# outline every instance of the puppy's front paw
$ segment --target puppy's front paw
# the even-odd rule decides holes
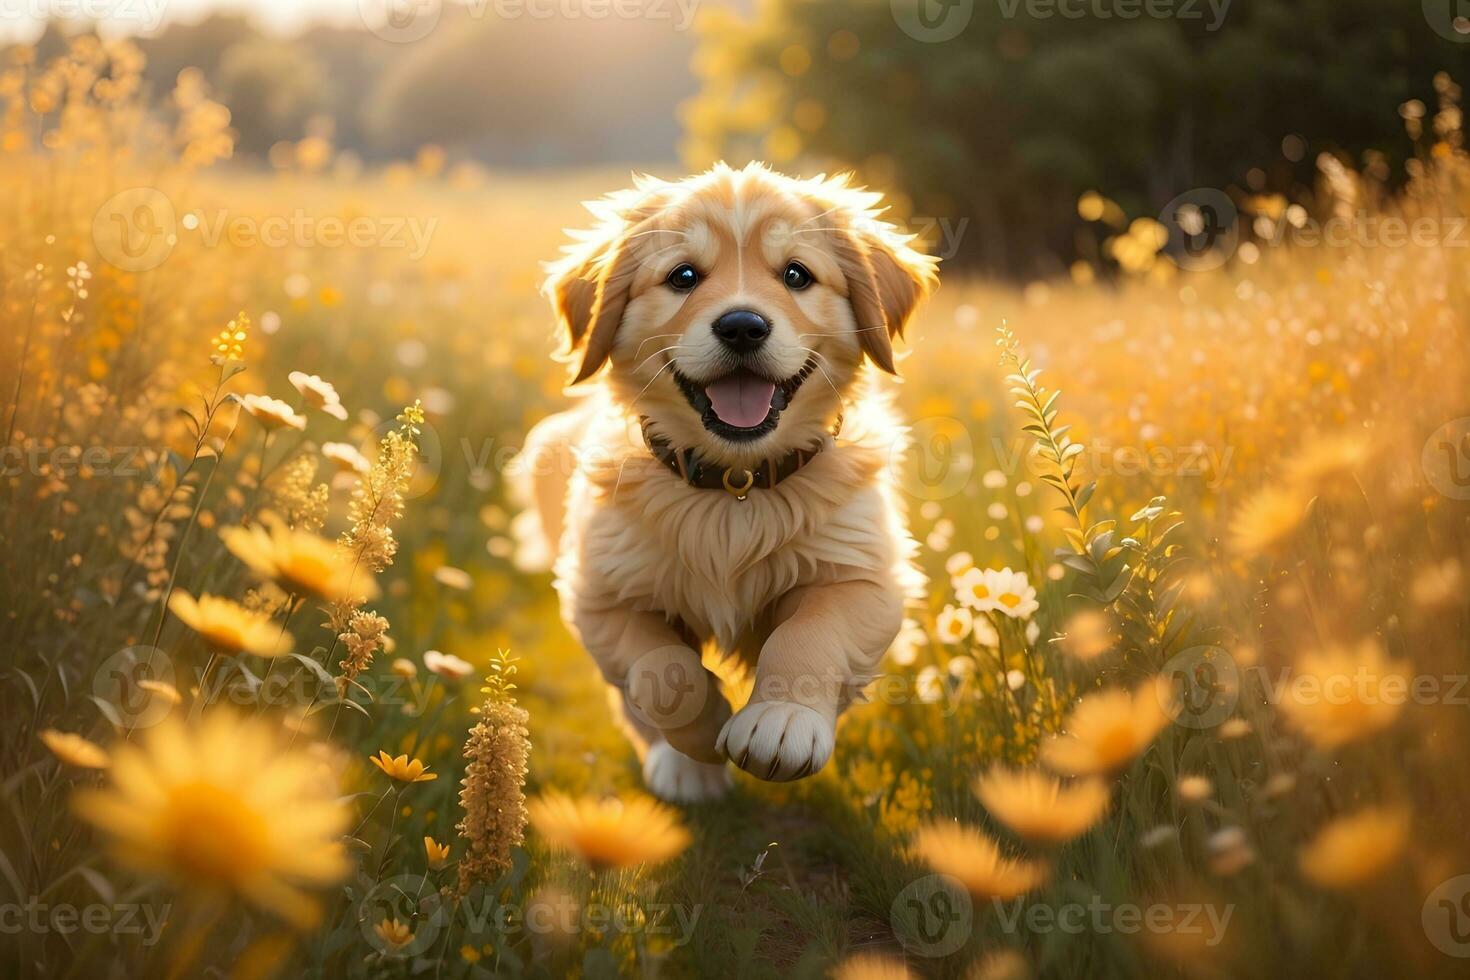
[[[650,792],[664,801],[676,803],[695,803],[719,798],[727,793],[732,783],[725,763],[709,764],[689,758],[667,743],[658,743],[649,748],[643,764],[643,778]]]
[[[766,701],[748,705],[732,717],[721,731],[716,747],[738,766],[755,776],[770,781],[788,781],[803,778],[820,770],[830,757],[834,747],[833,725],[814,709],[796,703],[780,701]]]

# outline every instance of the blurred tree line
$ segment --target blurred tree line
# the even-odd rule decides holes
[[[666,19],[498,17],[447,3],[429,36],[411,43],[391,43],[358,26],[311,26],[288,38],[262,30],[247,16],[220,12],[195,23],[170,22],[153,36],[135,39],[147,58],[144,80],[155,96],[166,95],[183,68],[199,67],[216,98],[231,110],[238,158],[264,158],[275,144],[329,133],[331,145],[370,161],[411,156],[421,145],[436,144],[455,157],[508,167],[624,161],[641,163],[674,162],[680,133],[675,107],[696,90],[689,64],[694,43],[693,32],[673,30],[676,10]],[[51,22],[36,46],[42,60],[61,54],[74,29]]]
[[[1434,104],[1433,75],[1440,69],[1463,81],[1470,45],[1445,39],[1426,19],[1437,0],[702,0],[697,32],[680,30],[681,5],[649,2],[666,17],[494,17],[493,7],[446,4],[435,30],[415,43],[390,43],[360,26],[312,26],[289,38],[260,30],[247,16],[219,12],[195,24],[173,22],[138,43],[148,59],[144,83],[163,96],[186,66],[201,69],[215,97],[231,110],[238,157],[258,160],[307,137],[370,162],[408,157],[429,143],[452,158],[511,168],[621,162],[672,170],[681,151],[685,166],[762,159],[794,172],[855,168],[863,181],[891,193],[900,215],[940,219],[959,250],[954,259],[1012,275],[1050,274],[1097,243],[1077,213],[1078,196],[1092,189],[1107,195],[1128,217],[1151,216],[1187,188],[1213,187],[1306,196],[1319,152],[1338,152],[1355,162],[1375,150],[1391,165],[1411,151],[1396,111],[1409,98]],[[53,23],[37,46],[43,59],[63,51],[64,35]],[[1145,9],[1173,9],[1174,17],[1121,16]],[[1446,22],[1462,0],[1443,0]]]
[[[1057,259],[1079,254],[1077,200],[1088,189],[1102,190],[1131,216],[1154,215],[1180,192],[1200,186],[1300,193],[1312,183],[1317,154],[1338,151],[1361,163],[1364,151],[1382,151],[1391,162],[1412,151],[1397,111],[1409,98],[1434,103],[1433,75],[1442,69],[1463,82],[1470,59],[1470,44],[1446,40],[1430,26],[1422,0],[1234,0],[1173,0],[1174,18],[1122,17],[1128,0],[765,0],[752,18],[711,17],[701,22],[701,46],[694,62],[703,90],[684,110],[687,161],[764,159],[794,169],[853,166],[873,186],[901,189],[900,210],[957,223],[969,218],[958,257],[1010,275],[1053,272]],[[945,41],[928,28],[969,15],[961,31]],[[1455,0],[1443,0],[1448,24]]]

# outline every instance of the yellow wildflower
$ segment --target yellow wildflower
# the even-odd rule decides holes
[[[1231,525],[1232,548],[1238,553],[1247,557],[1267,552],[1285,541],[1297,528],[1305,516],[1307,502],[1294,487],[1270,487],[1259,492],[1240,509]]]
[[[551,846],[571,851],[595,869],[657,863],[670,859],[683,851],[690,841],[690,834],[680,823],[675,811],[647,797],[639,796],[617,799],[574,798],[552,791],[531,802],[528,808],[529,821]]]
[[[1070,775],[1104,774],[1120,769],[1145,751],[1153,740],[1170,722],[1169,708],[1173,702],[1171,689],[1166,679],[1154,678],[1133,691],[1110,689],[1086,696],[1075,706],[1064,725],[1064,733],[1053,736],[1041,746],[1042,759],[1051,770]]]
[[[144,873],[157,874],[204,893],[228,892],[304,928],[317,920],[317,907],[305,889],[326,886],[344,877],[350,868],[339,841],[352,816],[311,754],[281,745],[276,727],[217,710],[192,727],[171,717],[115,751],[107,788],[79,792],[73,800],[78,814],[108,835],[111,852],[119,862]]]
[[[334,543],[311,533],[293,530],[278,521],[272,521],[269,526],[234,527],[223,529],[219,535],[230,551],[261,577],[274,579],[288,590],[314,596],[329,601],[341,601],[377,596],[378,590],[370,575],[361,568],[355,569],[344,560],[341,549]]]
[[[400,922],[395,918],[385,918],[373,926],[374,933],[388,946],[393,949],[397,949],[407,945],[415,936],[406,924]]]
[[[140,689],[159,696],[171,705],[176,706],[182,703],[183,697],[174,685],[167,682],[148,679],[138,681],[137,685]]]
[[[108,764],[108,753],[99,746],[79,735],[54,729],[47,729],[40,732],[38,737],[53,754],[64,763],[81,768],[105,768]]]
[[[1388,660],[1375,639],[1364,639],[1355,652],[1335,646],[1302,657],[1278,707],[1280,712],[1291,726],[1319,748],[1332,749],[1368,737],[1393,724],[1409,697],[1410,669],[1406,662]]]
[[[1341,890],[1364,884],[1380,876],[1397,861],[1407,843],[1410,826],[1409,813],[1404,807],[1385,808],[1375,807],[1336,819],[1325,827],[1299,853],[1299,865],[1303,874],[1320,887]]]
[[[230,654],[245,652],[264,657],[276,657],[289,652],[293,645],[292,638],[280,626],[274,625],[269,617],[247,609],[231,600],[203,594],[197,600],[182,591],[175,591],[169,597],[168,608],[175,616],[200,635],[211,649]]]
[[[914,976],[901,960],[874,953],[860,953],[838,964],[832,975],[833,980],[911,980]]]
[[[1047,880],[1050,871],[1045,864],[1004,855],[994,841],[978,830],[952,823],[930,823],[919,830],[912,847],[913,856],[939,873],[955,877],[975,898],[1008,900],[1034,890]]]
[[[1037,770],[1013,771],[997,765],[976,782],[975,791],[977,798],[998,821],[1027,840],[1061,843],[1073,839],[1094,825],[1107,810],[1110,800],[1109,788],[1099,779],[1084,779],[1068,785],[1053,776]]]
[[[441,870],[447,862],[451,852],[450,845],[440,844],[431,837],[425,836],[424,844],[428,866],[432,870]]]
[[[392,779],[405,782],[423,782],[435,780],[437,775],[428,772],[423,762],[415,758],[411,760],[406,753],[392,758],[386,750],[380,750],[379,754],[369,758],[376,766]]]

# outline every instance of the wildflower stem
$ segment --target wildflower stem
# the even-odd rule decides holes
[[[278,643],[284,637],[292,619],[303,601],[295,592],[288,594],[287,601],[285,606],[286,610],[277,639]],[[271,675],[276,662],[282,658],[272,657],[268,662],[261,680],[261,688],[262,694]],[[263,700],[258,709],[264,707]]]
[[[375,813],[378,808],[388,795],[394,791],[394,787],[391,784],[377,800],[374,805],[364,816],[360,822],[353,830],[349,836],[353,837],[357,837],[363,828]]]
[[[16,384],[9,415],[4,445],[8,447],[12,440],[19,409],[29,351],[31,345],[38,301],[39,277],[33,291],[24,338],[17,368]]]
[[[212,651],[200,678],[198,699],[201,708],[209,703],[211,695],[208,685],[210,676],[218,659],[218,653]]]
[[[227,376],[222,368],[214,390],[205,404],[205,417],[197,422],[198,430],[189,461],[177,478],[174,486],[156,510],[142,539],[134,550],[128,565],[119,579],[118,594],[123,594],[128,579],[137,566],[139,558],[151,542],[159,523],[172,505],[175,498],[198,462],[203,446],[218,410],[222,403],[219,397]],[[216,467],[220,461],[217,457]]]
[[[384,841],[382,850],[374,878],[380,882],[392,842],[400,810],[401,797],[404,789],[400,786],[395,793],[388,831]]]
[[[158,619],[150,646],[147,664],[150,669],[157,653],[163,627],[167,617],[168,603],[177,581],[178,571],[186,550],[186,545],[189,535],[196,523],[203,501],[221,465],[221,457],[216,456],[214,465],[194,501],[189,520],[180,536],[177,550],[169,575],[168,584],[161,598],[158,613]],[[129,740],[137,725],[137,715],[130,719],[129,726],[124,736],[124,741]]]

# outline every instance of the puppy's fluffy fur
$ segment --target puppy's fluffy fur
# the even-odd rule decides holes
[[[878,373],[896,371],[892,342],[936,280],[934,263],[878,217],[879,196],[852,188],[845,179],[794,180],[757,165],[737,170],[722,166],[677,183],[641,178],[633,188],[588,205],[598,220],[550,268],[546,288],[565,331],[576,384],[591,382],[592,391],[574,407],[537,425],[509,474],[531,506],[516,519],[523,565],[553,565],[564,615],[619,698],[650,789],[665,799],[694,800],[718,795],[728,786],[727,759],[763,779],[792,780],[820,770],[832,754],[836,717],[871,675],[900,627],[904,601],[921,586],[893,479],[904,435]],[[754,487],[743,500],[721,490],[691,487],[651,454],[642,431],[715,467],[749,468],[797,449],[822,448],[810,462],[773,488]],[[732,431],[689,394],[739,369],[781,385],[807,371],[785,407],[759,428]],[[750,702],[734,713],[700,651],[741,657],[755,669]],[[754,310],[769,324],[770,334],[755,352],[732,353],[711,325],[730,310]],[[670,272],[688,264],[699,278],[692,290],[669,283]],[[787,274],[792,262],[811,275],[809,285]]]

